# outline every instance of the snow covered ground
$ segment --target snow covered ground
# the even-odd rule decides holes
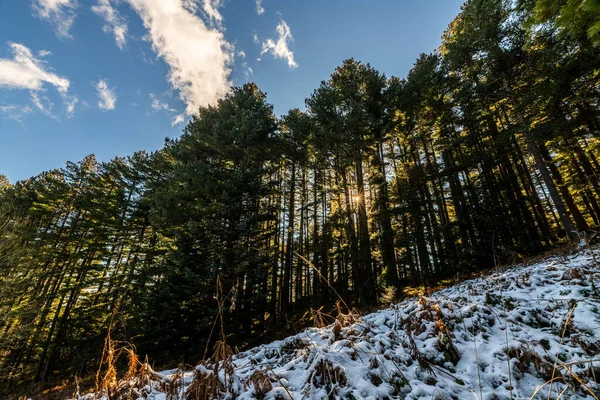
[[[520,265],[483,278],[467,281],[427,297],[413,298],[363,317],[342,315],[336,323],[323,328],[311,328],[284,340],[271,343],[231,356],[228,347],[221,348],[220,359],[197,367],[195,372],[164,371],[154,375],[152,371],[121,385],[121,393],[160,400],[186,398],[293,399],[480,399],[597,399],[600,393],[600,265],[595,263],[589,250],[584,249],[574,256],[550,258],[533,265]],[[600,252],[596,251],[596,259],[600,262]]]

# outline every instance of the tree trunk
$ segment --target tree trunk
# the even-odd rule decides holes
[[[514,110],[515,115],[518,125],[522,132],[529,151],[534,158],[537,167],[557,211],[566,234],[571,241],[578,241],[578,236],[575,227],[568,214],[565,206],[559,194],[555,184],[545,163],[538,146],[530,135],[528,125],[519,109],[519,105],[507,77],[503,75],[504,85]]]
[[[295,218],[295,196],[296,174],[296,163],[292,161],[288,209],[287,240],[286,242],[285,257],[283,272],[282,289],[280,294],[281,298],[281,313],[285,319],[289,310],[290,298],[290,292],[291,274],[293,263],[294,224]]]

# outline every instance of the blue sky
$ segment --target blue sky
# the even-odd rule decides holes
[[[64,166],[67,161],[76,161],[93,152],[100,161],[128,155],[138,150],[152,151],[161,148],[165,137],[177,137],[190,116],[198,106],[212,103],[231,86],[253,81],[266,92],[279,117],[293,107],[303,108],[305,99],[345,59],[351,57],[370,64],[387,75],[405,76],[420,53],[432,51],[439,46],[442,33],[459,11],[463,0],[0,0],[0,174],[5,174],[11,182]]]

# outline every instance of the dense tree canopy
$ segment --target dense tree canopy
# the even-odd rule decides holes
[[[569,35],[572,39],[587,41],[597,47],[600,43],[600,1],[596,0],[521,0],[519,4],[529,12],[529,16],[528,24],[532,25],[545,23],[549,23],[563,35]]]
[[[438,51],[420,56],[406,78],[388,77],[367,64],[352,59],[344,61],[306,100],[306,110],[292,109],[278,120],[264,94],[254,83],[234,88],[216,105],[200,109],[178,139],[168,140],[162,150],[101,163],[91,157],[13,184],[0,174],[0,388],[10,391],[14,386],[91,373],[96,370],[106,335],[135,343],[139,351],[161,362],[198,362],[216,338],[212,328],[220,316],[231,341],[241,347],[280,331],[312,307],[331,306],[339,294],[350,305],[373,306],[392,291],[399,297],[408,285],[432,285],[438,280],[535,255],[566,241],[574,241],[600,225],[600,74],[598,6],[595,1],[469,0],[448,28]]]

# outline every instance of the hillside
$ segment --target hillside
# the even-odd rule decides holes
[[[268,399],[307,398],[377,399],[388,398],[413,399],[525,399],[534,398],[597,399],[600,379],[600,293],[598,289],[600,252],[583,249],[572,255],[552,257],[531,265],[519,265],[436,292],[427,297],[411,298],[377,312],[362,317],[354,313],[338,315],[335,323],[325,327],[308,329],[293,336],[233,356],[230,347],[219,342],[218,355],[190,371],[171,370],[156,373],[143,363],[137,372],[131,370],[130,377],[111,388],[111,398],[193,399],[212,398]],[[316,320],[329,318],[317,313]],[[94,395],[85,395],[79,399],[92,399]]]

